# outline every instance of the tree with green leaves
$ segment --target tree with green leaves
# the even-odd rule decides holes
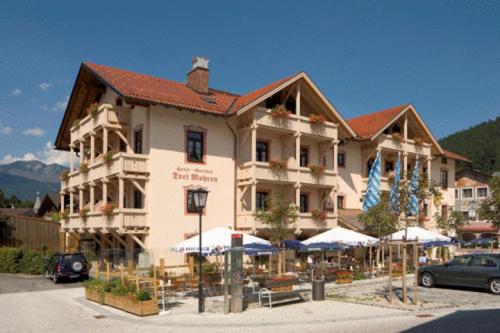
[[[255,212],[255,218],[269,227],[271,241],[281,247],[282,243],[293,230],[295,224],[298,218],[297,207],[292,203],[287,202],[282,191],[277,191],[272,197],[270,201],[266,203],[267,209],[259,210]],[[281,273],[282,269],[282,253],[280,251],[278,269],[278,273]]]
[[[479,212],[483,219],[491,221],[491,222],[495,227],[500,228],[500,177],[492,177],[489,184],[489,187],[491,195],[482,202],[480,207]]]
[[[379,203],[371,207],[369,210],[358,215],[358,219],[365,224],[366,230],[377,236],[380,240],[384,236],[389,234],[397,230],[396,220],[394,215],[389,212],[389,208],[388,199],[386,195],[382,195],[381,200]]]
[[[434,216],[438,227],[443,230],[450,232],[454,232],[457,233],[459,229],[463,227],[464,224],[468,223],[467,219],[460,212],[456,211],[452,211],[448,216],[444,216],[438,212]]]

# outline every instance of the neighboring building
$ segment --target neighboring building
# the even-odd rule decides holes
[[[137,248],[149,251],[155,259],[164,256],[170,265],[185,262],[182,256],[171,254],[170,246],[198,232],[197,215],[192,206],[191,190],[201,186],[210,191],[203,221],[204,230],[219,226],[228,226],[267,237],[267,227],[255,220],[254,213],[260,209],[265,209],[269,198],[278,191],[282,191],[288,201],[300,207],[299,218],[295,227],[295,234],[300,240],[340,224],[357,229],[363,227],[353,221],[361,206],[366,183],[367,165],[377,149],[382,150],[386,172],[383,187],[387,190],[387,179],[394,164],[395,152],[401,151],[405,160],[405,170],[410,170],[418,154],[423,172],[443,182],[443,189],[452,193],[449,199],[447,192],[443,201],[452,206],[454,202],[452,189],[454,176],[454,158],[445,154],[411,104],[402,106],[346,122],[305,73],[298,73],[241,96],[209,87],[208,60],[196,57],[185,84],[91,63],[82,64],[56,140],[56,148],[79,153],[79,168],[71,160],[69,178],[62,182],[61,195],[68,198],[69,218],[61,223],[62,229],[75,239],[96,241],[100,248],[121,248],[131,256]],[[426,215],[431,220],[432,212],[430,206]],[[313,213],[324,212],[321,220]],[[89,209],[85,218],[78,213]],[[108,218],[103,214],[114,207]],[[400,132],[400,139],[396,141],[396,132]]]
[[[36,217],[43,217],[46,219],[51,219],[53,213],[61,211],[61,197],[59,193],[55,192],[48,192],[45,196],[41,202],[38,209],[36,211]]]
[[[459,237],[466,241],[477,238],[497,238],[497,229],[488,221],[482,218],[478,211],[483,201],[492,195],[488,185],[491,177],[480,172],[469,169],[464,169],[456,174],[455,189],[455,209],[463,214],[468,221],[459,232]]]

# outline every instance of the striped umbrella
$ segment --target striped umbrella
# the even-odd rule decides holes
[[[367,211],[373,206],[380,202],[380,196],[381,170],[380,151],[378,151],[376,158],[370,169],[367,183],[367,187],[365,196],[363,204],[363,211]]]
[[[392,186],[390,191],[389,202],[389,208],[390,212],[397,213],[401,212],[400,211],[400,183],[401,165],[400,154],[398,151],[398,158],[394,174],[394,178]]]
[[[418,190],[418,154],[417,156],[416,161],[414,167],[409,189],[410,195],[407,208],[408,215],[418,215],[419,211],[417,194]]]

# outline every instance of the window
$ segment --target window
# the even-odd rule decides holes
[[[441,214],[443,218],[447,219],[448,217],[448,206],[446,205],[442,205],[441,208]]]
[[[388,173],[394,171],[394,165],[393,161],[386,161],[385,164],[385,172]]]
[[[300,213],[304,213],[309,212],[309,194],[305,193],[300,193]]]
[[[187,157],[188,161],[198,163],[202,163],[204,158],[204,134],[203,132],[188,130],[187,133]]]
[[[345,153],[343,152],[339,152],[337,158],[338,167],[343,167],[344,169],[346,161],[345,160]]]
[[[447,158],[446,157],[442,157],[441,160],[441,164],[447,164]]]
[[[187,213],[199,213],[198,209],[195,207],[194,198],[194,191],[192,190],[188,190],[186,193],[187,196],[186,201],[186,209]]]
[[[256,144],[256,160],[260,162],[267,162],[268,160],[268,151],[269,147],[267,142],[261,141],[257,141]]]
[[[440,184],[441,188],[446,189],[448,188],[448,170],[444,169],[442,169],[440,173]]]
[[[471,260],[471,256],[460,256],[462,257],[457,257],[449,262],[449,265],[452,266],[468,266],[468,265]]]
[[[337,198],[337,207],[338,209],[342,209],[345,208],[344,205],[344,196],[342,195],[338,195]]]
[[[307,167],[309,164],[309,151],[307,147],[301,147],[300,150],[300,166],[303,167]]]
[[[369,173],[374,162],[374,159],[370,159],[367,163],[367,172],[366,176],[368,177],[369,175]]]
[[[462,198],[472,198],[473,196],[473,192],[472,188],[468,188],[466,189],[462,189]]]
[[[457,189],[455,189],[455,199],[459,199],[459,190]]]
[[[134,208],[138,209],[142,209],[143,208],[142,199],[142,193],[140,191],[134,190]]]
[[[142,154],[142,146],[143,136],[143,132],[142,128],[138,129],[137,129],[134,134],[134,150],[136,154]]]
[[[123,104],[123,100],[121,98],[117,98],[115,102],[117,106],[122,106]]]
[[[483,188],[477,188],[477,197],[479,198],[483,198],[487,197],[488,193],[488,189],[485,187],[481,187]]]
[[[471,264],[471,266],[488,267],[497,267],[497,265],[495,261],[489,258],[480,256],[476,256],[472,259]]]
[[[269,206],[268,205],[269,197],[269,193],[267,192],[262,192],[262,191],[256,193],[256,209],[259,210],[268,210]]]

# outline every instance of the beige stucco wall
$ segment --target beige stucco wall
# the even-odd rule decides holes
[[[339,146],[339,152],[345,152],[346,164],[344,168],[338,166],[338,171],[339,175],[338,179],[339,189],[339,195],[344,195],[345,204],[347,209],[362,209],[362,203],[360,200],[362,193],[361,193],[363,184],[362,181],[362,176],[361,172],[363,163],[362,164],[361,144],[358,142],[352,142]]]
[[[150,140],[151,144],[150,155],[149,206],[149,222],[150,228],[146,243],[155,260],[161,257],[165,257],[167,265],[180,264],[184,263],[184,256],[170,253],[170,246],[184,240],[187,234],[194,234],[198,232],[198,215],[185,215],[185,186],[202,186],[210,190],[205,215],[203,219],[203,231],[219,226],[232,226],[234,222],[234,186],[233,137],[222,118],[198,113],[185,112],[159,107],[153,107],[150,111]],[[185,159],[185,126],[191,125],[200,126],[206,129],[206,164],[187,163]],[[210,181],[192,180],[193,174],[204,175],[213,179]],[[174,173],[187,177],[189,179],[174,179]]]

